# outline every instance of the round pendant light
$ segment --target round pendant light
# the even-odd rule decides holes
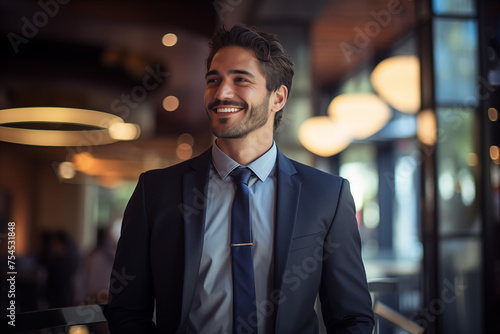
[[[377,92],[387,103],[400,112],[411,114],[415,114],[420,109],[420,65],[418,57],[414,56],[395,56],[384,60],[377,65],[370,76],[371,83]]]
[[[133,140],[138,138],[140,134],[140,128],[137,124],[126,123],[118,116],[107,113],[85,109],[56,107],[30,107],[28,108],[13,108],[0,110],[0,141],[29,145],[42,146],[91,146],[108,144],[121,140]],[[44,123],[73,124],[85,126],[85,129],[77,130],[62,130],[32,129],[18,126],[24,123]],[[16,124],[16,126],[4,126],[9,124]]]
[[[328,113],[334,122],[342,123],[350,129],[352,138],[360,140],[368,137],[376,133],[384,127],[391,118],[391,110],[380,98],[373,94],[367,93],[355,93],[351,94],[341,94],[333,99],[328,108]]]
[[[301,124],[298,133],[299,140],[304,147],[311,152],[317,155],[325,157],[334,155],[345,149],[351,142],[351,135],[348,127],[341,123],[335,123],[327,116],[316,116],[308,119]]]

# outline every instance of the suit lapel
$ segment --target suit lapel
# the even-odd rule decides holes
[[[184,257],[184,280],[182,304],[182,312],[180,330],[184,332],[188,322],[189,314],[194,295],[203,246],[203,239],[204,233],[208,178],[211,158],[211,148],[197,158],[191,161],[189,169],[183,176],[183,201],[180,208],[183,212],[184,222]]]
[[[275,270],[274,277],[274,288],[279,290],[281,287],[286,267],[295,224],[301,187],[301,182],[292,176],[297,172],[288,158],[286,158],[278,149],[277,200],[277,208],[275,234],[275,253],[274,266]]]

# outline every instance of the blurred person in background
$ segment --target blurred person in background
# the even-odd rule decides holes
[[[75,305],[75,289],[76,276],[81,260],[81,256],[80,251],[66,231],[60,230],[53,232],[49,231],[42,233],[42,249],[40,263],[44,269],[45,273],[45,292],[44,296],[49,308],[58,308],[71,306]]]

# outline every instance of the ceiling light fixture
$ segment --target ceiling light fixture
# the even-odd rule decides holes
[[[436,144],[437,136],[437,126],[436,115],[432,109],[424,109],[418,114],[417,119],[417,138],[424,144],[429,146],[433,146]]]
[[[179,105],[179,101],[177,97],[175,96],[168,96],[166,97],[165,97],[162,103],[163,108],[167,111],[174,111],[178,109]]]
[[[319,156],[326,157],[335,155],[345,149],[351,142],[351,136],[349,128],[340,123],[335,123],[329,116],[316,116],[308,119],[302,123],[298,131],[298,136],[299,140],[304,147],[311,152]]]
[[[352,138],[360,140],[367,138],[381,130],[385,126],[392,116],[390,108],[378,97],[374,94],[368,93],[352,93],[350,94],[343,94],[339,95],[333,99],[328,108],[328,113],[334,122],[343,123],[351,130]]]
[[[410,55],[408,56],[397,56],[385,59],[376,66],[370,77],[371,82],[378,94],[394,108],[402,113],[414,114],[418,112],[420,108],[420,65],[418,57]]]
[[[133,140],[138,138],[140,134],[140,129],[138,125],[124,122],[120,117],[108,113],[84,109],[57,107],[30,107],[26,108],[13,108],[0,110],[0,141],[4,141],[13,143],[38,146],[92,146],[108,144],[121,140]],[[56,130],[36,129],[8,126],[4,125],[11,124],[17,124],[21,123],[43,123],[74,124],[93,127],[96,129],[68,130]]]
[[[166,33],[162,38],[162,43],[164,46],[171,47],[175,45],[177,43],[178,39],[176,34],[172,33]]]

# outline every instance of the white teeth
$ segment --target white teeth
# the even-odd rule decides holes
[[[240,109],[238,108],[219,108],[218,107],[217,112],[222,113],[227,113],[236,112]]]

